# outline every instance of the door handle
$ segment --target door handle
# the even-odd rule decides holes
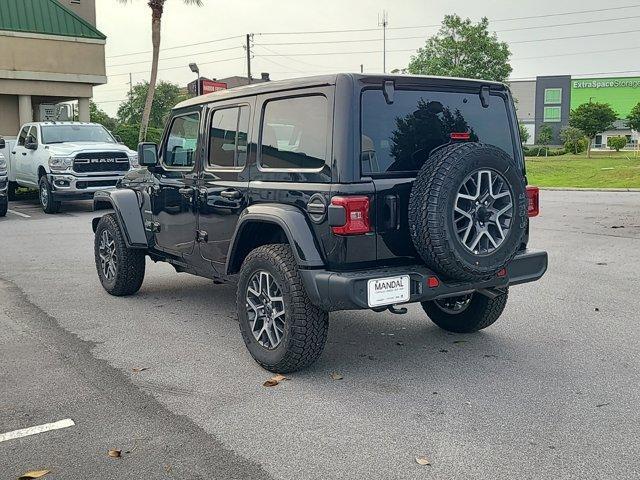
[[[190,197],[193,195],[194,189],[191,187],[187,187],[189,188],[179,188],[178,191],[181,195]]]
[[[16,154],[17,152],[16,151],[12,151],[11,154]]]
[[[221,192],[220,191],[220,196],[227,199],[239,199],[241,196],[241,192],[237,190],[233,189],[229,189],[231,190],[225,190]]]
[[[22,152],[22,155],[25,156],[28,154],[26,152]]]

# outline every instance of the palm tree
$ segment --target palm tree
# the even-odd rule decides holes
[[[139,141],[143,141],[146,137],[147,130],[155,91],[157,77],[160,46],[161,34],[161,21],[164,7],[166,0],[148,0],[148,5],[152,11],[152,64],[148,91],[142,116],[140,132],[139,133]],[[190,4],[198,6],[202,5],[202,0],[181,0],[186,4]],[[127,3],[131,0],[117,0],[123,3]]]

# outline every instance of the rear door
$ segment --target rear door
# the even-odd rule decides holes
[[[177,255],[185,255],[193,252],[196,236],[196,218],[197,210],[196,195],[197,179],[196,166],[200,151],[198,144],[200,133],[201,107],[194,110],[183,112],[174,116],[161,148],[161,163],[153,172],[153,182],[151,193],[156,244],[159,249]]]
[[[225,266],[230,244],[238,222],[240,212],[246,207],[249,179],[246,170],[251,121],[256,99],[250,98],[215,104],[208,111],[205,133],[206,153],[202,163],[203,167],[199,184],[199,194],[200,202],[198,220],[198,233],[201,240],[200,250],[203,257],[212,262],[219,274],[225,274]]]
[[[433,150],[452,141],[451,133],[467,133],[470,141],[482,142],[497,146],[513,157],[515,141],[510,121],[509,97],[503,92],[492,92],[487,106],[483,106],[480,97],[480,86],[453,89],[448,85],[440,88],[433,86],[423,89],[404,89],[396,87],[392,103],[388,102],[381,88],[363,89],[361,96],[361,165],[362,175],[373,179],[376,191],[376,210],[377,260],[414,261],[417,257],[409,232],[408,203],[416,172],[428,161]]]
[[[20,132],[16,143],[11,152],[12,167],[15,175],[16,181],[23,185],[26,184],[33,185],[33,179],[28,176],[27,163],[27,157],[30,151],[25,148],[25,142],[31,128],[31,125],[25,125]]]

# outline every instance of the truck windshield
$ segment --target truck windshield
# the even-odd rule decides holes
[[[90,142],[113,143],[117,143],[110,133],[101,125],[42,125],[42,144],[50,144],[68,142]]]
[[[514,153],[513,137],[504,96],[491,95],[488,108],[482,106],[479,94],[420,90],[396,90],[393,103],[388,105],[381,89],[368,89],[361,93],[361,167],[363,175],[408,172],[416,172],[427,161],[432,150],[451,141],[451,134],[458,133],[464,138],[468,133],[468,141],[481,142],[497,146],[513,157]]]

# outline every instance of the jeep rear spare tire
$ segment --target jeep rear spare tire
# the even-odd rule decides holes
[[[456,280],[472,281],[491,277],[507,265],[519,249],[527,224],[527,208],[526,189],[521,168],[511,156],[494,146],[471,142],[448,145],[433,153],[417,174],[411,194],[409,205],[410,233],[416,250],[427,265],[437,273]]]

